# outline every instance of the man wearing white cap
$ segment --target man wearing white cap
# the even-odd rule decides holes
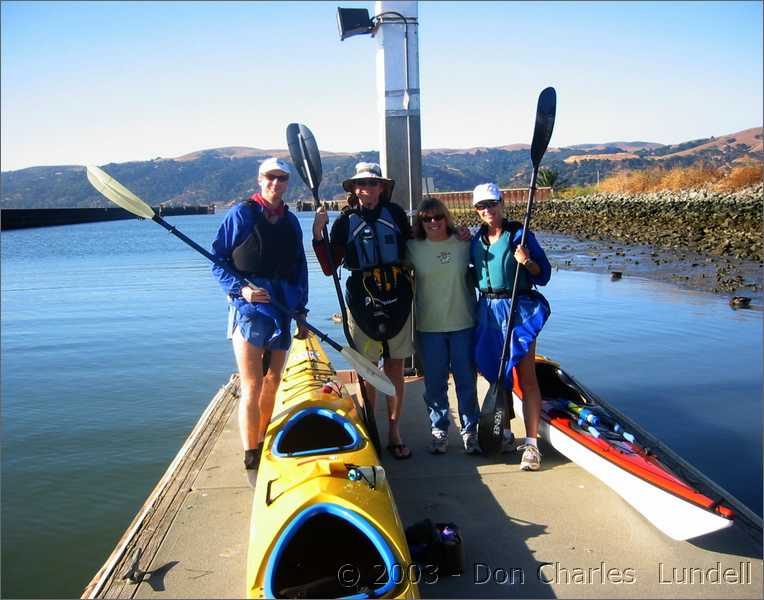
[[[494,182],[475,186],[473,193],[473,205],[483,223],[472,241],[470,253],[480,294],[476,315],[474,354],[477,368],[488,381],[497,382],[499,373],[499,363],[510,313],[512,291],[516,270],[520,269],[517,282],[516,309],[511,336],[510,357],[505,366],[504,384],[511,393],[513,382],[513,368],[516,368],[518,385],[522,392],[524,421],[527,437],[516,449],[522,451],[521,466],[523,470],[534,471],[540,469],[541,455],[536,444],[540,418],[541,396],[535,372],[535,341],[551,312],[547,300],[534,287],[546,285],[551,277],[551,267],[545,253],[531,232],[527,232],[524,247],[519,245],[522,237],[522,223],[505,219],[501,192]],[[511,432],[505,430],[505,446],[509,449]]]
[[[308,333],[303,324],[308,296],[308,274],[301,227],[298,220],[283,201],[288,185],[290,168],[283,159],[272,157],[263,161],[259,167],[258,180],[261,190],[246,201],[233,206],[225,216],[212,245],[213,253],[255,284],[251,286],[214,265],[212,271],[227,296],[229,308],[228,337],[232,342],[241,382],[241,395],[238,414],[241,439],[244,450],[244,462],[248,477],[253,485],[260,458],[265,431],[270,420],[286,354],[291,342],[290,326],[293,315],[297,322],[297,337],[304,337]],[[292,313],[284,315],[270,304],[271,297],[275,298]]]
[[[389,439],[388,450],[395,459],[402,460],[412,457],[410,449],[402,442],[399,427],[403,396],[403,359],[413,354],[411,307],[413,295],[409,276],[401,267],[407,241],[411,236],[410,224],[403,209],[390,201],[395,181],[383,177],[378,163],[360,162],[356,166],[354,175],[343,182],[343,188],[357,197],[359,204],[354,208],[348,207],[333,223],[330,235],[330,246],[335,267],[343,263],[351,273],[346,284],[346,297],[350,313],[348,324],[355,348],[375,363],[382,357],[384,370],[395,386],[395,397],[388,397]],[[313,246],[324,273],[331,276],[330,263],[323,237],[323,227],[329,222],[325,208],[321,207],[316,213],[313,228]],[[373,407],[375,396],[373,388],[366,386],[367,396]]]

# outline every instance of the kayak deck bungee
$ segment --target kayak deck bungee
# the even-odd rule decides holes
[[[247,567],[247,597],[355,598],[376,597],[419,597],[417,584],[395,575],[409,572],[411,560],[402,524],[377,454],[362,423],[361,410],[338,378],[316,337],[311,334],[306,340],[293,340],[275,402],[274,414],[267,430],[254,493]]]
[[[586,389],[561,369],[559,364],[545,357],[536,355],[536,370],[542,397],[540,436],[562,454],[603,481],[658,528],[673,539],[685,540],[731,526],[736,515],[724,498],[689,471],[690,467],[653,439],[650,435]],[[513,398],[517,414],[522,414],[521,391],[515,386]]]

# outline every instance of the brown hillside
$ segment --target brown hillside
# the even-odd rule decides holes
[[[253,157],[267,157],[274,156],[289,159],[290,157],[289,151],[285,149],[263,149],[248,147],[224,147],[197,151],[174,158],[160,159],[163,160],[171,160],[179,162],[185,162],[199,159],[204,154],[213,153],[220,157],[233,159]],[[321,150],[321,156],[351,156],[355,153],[343,152],[331,152]]]
[[[720,136],[706,143],[696,147],[659,157],[655,160],[660,160],[680,156],[686,156],[701,152],[705,150],[716,148],[721,149],[727,146],[738,144],[746,144],[752,152],[761,152],[763,147],[762,144],[762,127],[757,127],[730,134]]]
[[[620,153],[592,155],[576,155],[566,158],[563,162],[570,164],[582,161],[591,160],[607,160],[616,161],[639,157],[635,154],[624,152]]]

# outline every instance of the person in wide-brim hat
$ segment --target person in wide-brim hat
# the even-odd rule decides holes
[[[355,167],[355,172],[353,176],[343,181],[342,186],[346,192],[354,192],[357,180],[367,180],[371,179],[380,181],[383,187],[380,200],[390,200],[392,196],[392,192],[395,184],[394,180],[382,177],[381,168],[377,163],[363,162],[358,162]]]

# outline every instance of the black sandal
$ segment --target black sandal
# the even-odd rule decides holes
[[[397,460],[404,460],[408,459],[412,457],[413,453],[405,444],[388,444],[387,449],[393,457]],[[408,450],[408,453],[404,454],[403,450]]]

